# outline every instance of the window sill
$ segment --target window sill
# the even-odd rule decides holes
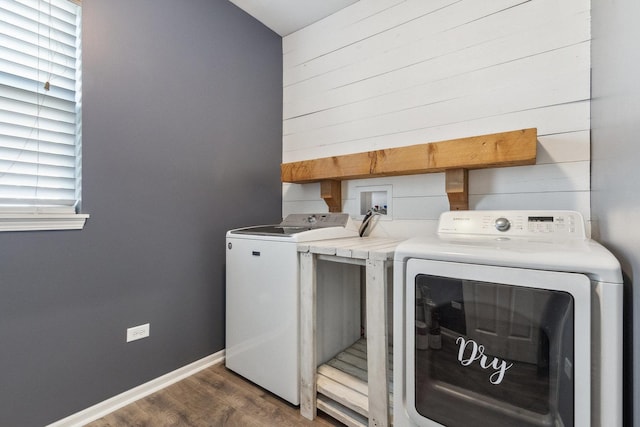
[[[33,231],[56,230],[82,230],[88,217],[89,219],[89,214],[61,213],[14,213],[0,212],[0,232],[11,231]]]

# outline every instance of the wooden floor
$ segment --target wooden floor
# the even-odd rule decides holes
[[[154,427],[187,426],[201,427],[208,426],[235,426],[239,427],[262,426],[342,426],[342,424],[319,412],[318,419],[310,421],[300,416],[298,408],[257,386],[225,368],[222,362],[206,369],[133,403],[89,424],[84,427]]]

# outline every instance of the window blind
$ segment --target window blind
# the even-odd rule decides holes
[[[68,0],[0,0],[0,210],[30,207],[40,210],[49,206],[58,212],[65,207],[74,212],[80,202],[81,92],[80,6]]]

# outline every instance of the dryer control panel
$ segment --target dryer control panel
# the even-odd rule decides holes
[[[438,228],[438,233],[465,234],[492,236],[539,237],[547,237],[582,240],[586,238],[585,227],[583,217],[579,212],[554,210],[548,211],[526,211],[515,210],[511,211],[451,211],[443,213],[440,217]]]

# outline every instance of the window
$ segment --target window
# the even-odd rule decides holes
[[[14,230],[81,229],[88,215],[79,214],[81,195],[81,37],[81,9],[78,2],[67,0],[0,0],[0,231]]]

